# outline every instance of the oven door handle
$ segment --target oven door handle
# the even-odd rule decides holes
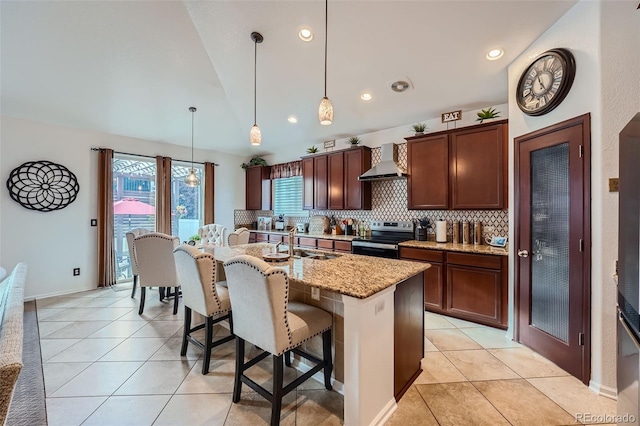
[[[394,250],[398,250],[398,246],[393,244],[376,243],[372,242],[370,242],[354,241],[356,240],[352,241],[352,246],[361,247],[374,248],[387,249]]]

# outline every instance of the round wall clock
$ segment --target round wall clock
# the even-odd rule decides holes
[[[562,48],[549,50],[537,57],[523,73],[518,83],[516,97],[519,108],[527,115],[536,116],[543,115],[551,111],[561,103],[568,93],[574,80],[576,70],[575,59],[569,50]]]

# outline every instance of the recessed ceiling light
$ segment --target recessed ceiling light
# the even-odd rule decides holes
[[[486,58],[489,60],[495,60],[500,58],[503,56],[504,52],[502,49],[495,49],[491,50],[487,53]]]
[[[372,99],[372,94],[367,92],[360,94],[360,98],[363,100],[368,101]]]
[[[292,115],[290,115],[287,119],[289,123],[297,123],[297,117],[296,117]]]
[[[298,35],[301,40],[307,42],[311,41],[313,38],[313,34],[310,29],[306,28],[302,28],[299,32]]]

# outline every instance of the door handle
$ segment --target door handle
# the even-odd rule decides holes
[[[529,252],[526,250],[518,250],[517,254],[519,257],[526,258],[529,256]]]

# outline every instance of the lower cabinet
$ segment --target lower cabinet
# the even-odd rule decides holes
[[[495,327],[506,329],[507,325],[507,300],[508,292],[507,285],[508,265],[506,256],[454,252],[404,247],[400,247],[400,259],[415,260],[430,263],[431,267],[424,273],[424,305],[426,310]]]

